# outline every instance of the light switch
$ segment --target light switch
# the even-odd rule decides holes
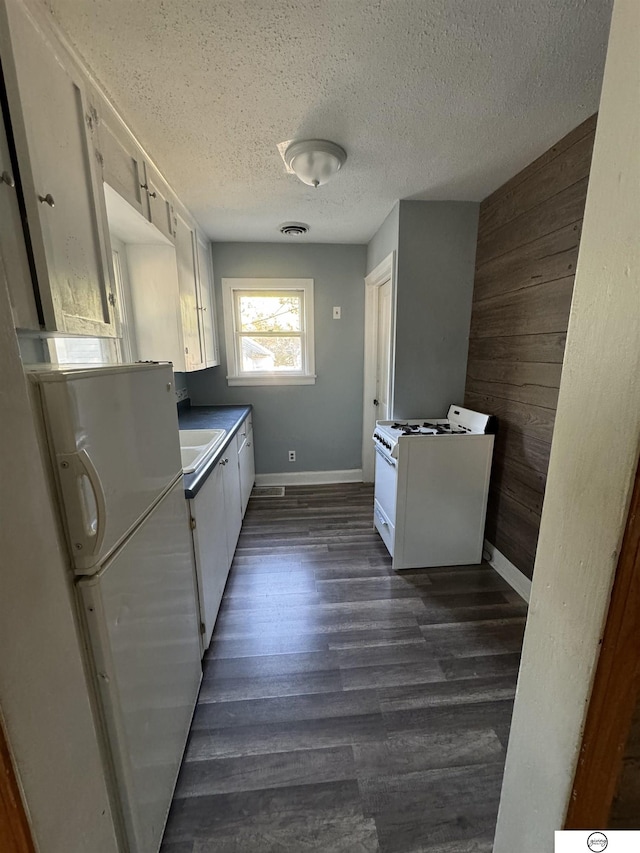
[[[333,308],[333,319],[341,319],[341,307],[337,306]]]

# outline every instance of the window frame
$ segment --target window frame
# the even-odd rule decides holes
[[[225,345],[227,360],[227,382],[229,386],[276,385],[306,385],[315,384],[314,310],[314,279],[270,278],[223,278],[222,282],[225,337]],[[236,294],[243,291],[248,293],[259,291],[278,293],[285,291],[302,292],[303,308],[300,333],[288,333],[284,336],[301,337],[302,369],[298,371],[278,371],[250,372],[241,370],[239,343],[241,335],[237,332]],[[256,333],[255,337],[261,337],[260,333]]]

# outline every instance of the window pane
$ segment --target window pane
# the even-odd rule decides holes
[[[294,292],[274,293],[269,294],[244,292],[237,294],[239,332],[296,332],[301,331],[302,306],[302,294]]]
[[[240,340],[243,372],[302,371],[302,354],[301,339],[297,337],[256,337],[242,336]]]

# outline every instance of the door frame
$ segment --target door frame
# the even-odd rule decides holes
[[[375,408],[372,403],[376,393],[376,382],[378,335],[378,310],[379,288],[387,282],[391,283],[392,296],[390,353],[389,366],[389,400],[393,412],[393,386],[395,345],[395,310],[396,288],[395,251],[391,251],[365,278],[364,360],[363,415],[362,454],[362,482],[373,482],[375,462],[372,435],[375,427],[376,415]]]
[[[581,746],[564,828],[569,829],[609,828],[611,814],[633,716],[640,696],[640,662],[637,651],[637,639],[640,632],[640,468],[638,468],[612,590],[607,619],[603,635],[600,654],[588,707]]]
[[[0,717],[0,848],[8,853],[36,853],[22,797],[20,785],[15,772],[9,747],[7,742],[2,719]]]

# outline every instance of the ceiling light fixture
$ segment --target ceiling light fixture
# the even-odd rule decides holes
[[[342,147],[330,141],[314,139],[310,140],[295,141],[288,146],[284,154],[284,160],[288,170],[293,171],[303,183],[316,188],[327,183],[332,176],[337,173],[347,159],[346,153]]]

